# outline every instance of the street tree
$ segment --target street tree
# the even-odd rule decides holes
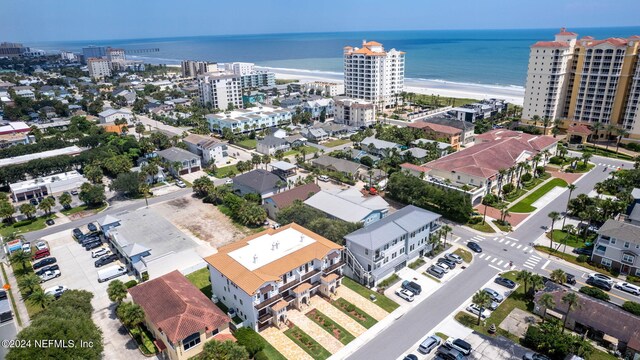
[[[36,211],[36,207],[33,205],[29,203],[25,203],[25,204],[20,205],[19,209],[21,213],[28,217],[28,218],[32,218],[35,215]]]
[[[559,284],[564,284],[567,280],[567,276],[565,272],[561,269],[555,269],[557,270],[553,270],[550,274],[550,279],[555,282]]]
[[[97,207],[103,204],[106,199],[104,185],[94,185],[87,183],[83,183],[80,188],[79,199],[84,202],[88,206],[93,207]]]
[[[490,306],[492,302],[491,296],[486,292],[482,290],[480,290],[474,294],[472,298],[472,303],[478,306],[479,308],[477,325],[479,326],[481,324],[481,320],[482,314],[484,309]]]
[[[573,292],[567,292],[562,298],[562,303],[567,305],[567,309],[566,313],[564,317],[562,332],[563,333],[564,333],[569,315],[570,312],[578,308],[579,308],[579,298],[577,294]]]
[[[569,194],[565,210],[565,214],[563,218],[562,228],[564,229],[567,216],[569,209],[569,205],[571,200],[571,196],[573,192],[576,188],[576,185],[572,184],[569,184],[567,187],[568,191],[569,189]]]
[[[38,206],[38,210],[39,209],[43,211],[47,214],[50,214],[52,209],[55,205],[55,200],[50,197],[46,197],[48,198],[43,199]]]
[[[45,309],[54,299],[53,295],[49,294],[47,294],[40,288],[39,288],[34,291],[28,296],[28,301],[29,301],[35,305],[39,306],[43,309]]]
[[[117,308],[116,312],[118,317],[127,328],[131,329],[136,327],[143,322],[144,322],[145,316],[144,310],[137,304],[130,302],[125,302],[120,304]]]
[[[59,196],[58,201],[61,206],[63,206],[63,208],[69,208],[72,202],[72,195],[66,192]]]
[[[116,304],[120,305],[127,296],[127,289],[124,283],[117,279],[110,282],[107,289],[107,292],[109,300],[116,303]]]
[[[528,285],[530,282],[532,277],[532,273],[526,270],[522,270],[518,272],[516,276],[516,280],[520,281],[523,283],[524,289],[524,293],[526,294],[528,289]]]
[[[0,218],[7,222],[11,222],[16,209],[15,208],[9,201],[5,200],[0,200]]]
[[[554,230],[554,226],[556,221],[560,220],[560,215],[557,211],[553,211],[548,214],[548,216],[551,220],[551,224],[549,236],[550,238],[550,249],[553,250],[553,244],[554,240],[553,238]]]

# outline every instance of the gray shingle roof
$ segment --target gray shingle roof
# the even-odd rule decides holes
[[[640,243],[640,226],[609,219],[602,226],[598,231],[599,234],[612,237],[618,239],[627,241],[635,243]]]
[[[312,160],[312,163],[317,166],[327,167],[331,167],[341,172],[353,174],[356,173],[359,168],[367,168],[366,166],[350,161],[329,156],[324,155],[316,159]]]
[[[278,146],[288,144],[288,141],[284,139],[276,137],[272,135],[268,135],[263,138],[263,139],[258,141],[258,143],[268,146],[272,147],[273,146]]]
[[[281,181],[282,179],[276,175],[270,172],[263,169],[257,169],[237,176],[233,178],[234,187],[237,185],[243,186],[254,190],[258,192],[258,193],[262,193],[275,188],[278,181]]]
[[[157,154],[161,157],[169,161],[174,162],[190,161],[193,159],[199,159],[199,156],[195,155],[188,151],[176,147],[172,147],[164,150],[158,151],[157,150]]]

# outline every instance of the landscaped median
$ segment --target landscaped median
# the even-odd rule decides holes
[[[534,203],[554,188],[557,187],[567,187],[568,183],[564,180],[557,178],[553,178],[539,187],[531,193],[526,197],[508,209],[510,212],[517,213],[530,213],[536,210],[536,207],[532,206],[533,202]]]

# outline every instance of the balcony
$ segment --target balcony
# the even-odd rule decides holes
[[[320,272],[320,270],[316,269],[313,270],[303,275],[302,276],[299,280],[295,280],[288,283],[280,287],[279,292],[281,295],[286,293],[287,291],[296,286],[309,279]]]
[[[264,308],[273,304],[279,300],[282,299],[282,295],[280,294],[277,295],[266,300],[254,306],[259,311]]]
[[[345,263],[344,261],[340,261],[328,267],[323,270],[323,275],[327,275],[331,273],[345,265]]]
[[[262,324],[271,320],[273,317],[271,313],[267,313],[259,317],[258,320],[259,323]]]

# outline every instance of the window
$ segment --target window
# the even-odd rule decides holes
[[[625,242],[624,244],[624,248],[629,248],[630,247],[630,243],[629,242]]]
[[[369,254],[369,250],[365,248],[365,255],[368,255]]]
[[[610,244],[616,244],[616,239],[612,238],[610,240]]]
[[[197,345],[201,342],[201,337],[199,332],[191,335],[186,338],[182,341],[183,345],[183,348],[185,351]]]
[[[603,258],[601,261],[601,264],[607,267],[610,267],[612,263],[612,261],[608,259]]]
[[[635,258],[636,257],[630,254],[623,254],[622,258],[622,262],[628,263],[633,265]]]

